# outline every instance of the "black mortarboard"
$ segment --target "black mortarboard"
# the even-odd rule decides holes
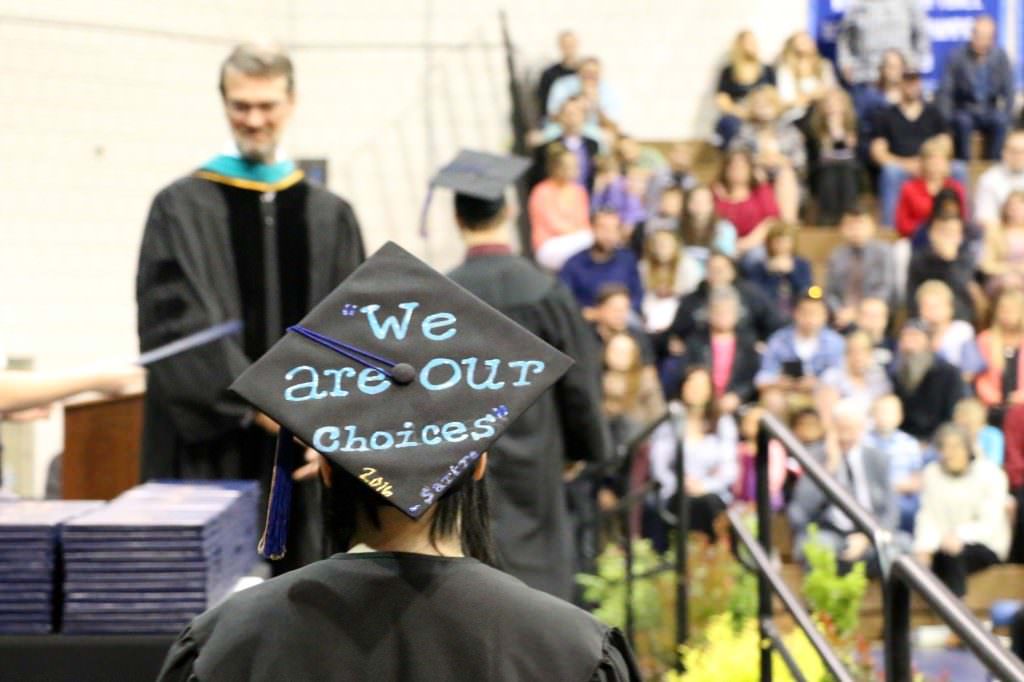
[[[440,169],[432,180],[423,212],[424,219],[434,186],[446,187],[455,191],[455,210],[458,217],[472,223],[483,223],[495,217],[505,205],[504,195],[506,187],[513,183],[528,169],[532,162],[527,158],[509,155],[499,155],[483,152],[463,150],[451,162]]]
[[[283,556],[291,478],[301,447],[294,444],[293,435],[351,473],[413,519],[418,517],[463,475],[502,432],[571,366],[572,360],[395,244],[389,242],[357,269],[232,384],[231,389],[281,425],[267,524],[259,551],[270,557]]]

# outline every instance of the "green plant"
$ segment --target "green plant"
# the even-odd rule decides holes
[[[858,626],[860,609],[868,586],[865,564],[859,561],[844,575],[839,574],[836,556],[833,550],[819,540],[817,528],[812,524],[808,529],[808,538],[804,545],[803,550],[809,569],[804,577],[804,594],[812,612],[823,617],[833,625],[839,640],[853,636]]]

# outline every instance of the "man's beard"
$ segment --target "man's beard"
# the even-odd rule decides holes
[[[922,381],[934,363],[934,357],[932,353],[927,351],[910,355],[903,355],[898,372],[898,377],[901,384],[912,392],[916,391]]]

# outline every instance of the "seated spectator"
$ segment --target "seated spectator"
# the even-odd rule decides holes
[[[854,208],[858,199],[860,167],[856,155],[858,140],[856,116],[849,95],[841,88],[834,88],[825,92],[817,106],[811,112],[808,124],[808,162],[810,185],[818,206],[818,222],[825,225],[835,225],[845,212]]]
[[[886,303],[896,299],[896,284],[890,244],[875,239],[876,225],[870,213],[856,206],[844,211],[840,225],[840,232],[844,243],[833,250],[828,261],[825,290],[826,300],[834,316],[834,326],[843,330],[854,323],[860,302],[866,299],[877,299]]]
[[[822,374],[816,397],[819,413],[823,416],[826,427],[830,426],[830,418],[833,407],[841,401],[846,401],[859,407],[867,415],[877,400],[891,391],[892,387],[884,369],[874,359],[872,341],[868,334],[862,331],[853,331],[845,337],[845,353],[843,361],[840,366],[830,368]]]
[[[692,153],[690,145],[685,142],[675,142],[668,152],[668,167],[655,170],[649,179],[645,201],[648,213],[652,215],[659,212],[661,197],[670,188],[677,190],[683,195],[697,186],[698,182],[691,172],[692,160]]]
[[[906,290],[909,295],[917,291],[921,284],[929,280],[937,280],[947,283],[954,297],[954,318],[967,321],[973,320],[975,307],[974,298],[980,294],[980,289],[974,281],[974,269],[967,249],[964,244],[964,224],[958,216],[936,218],[928,229],[928,246],[912,255],[908,272]],[[910,297],[908,308],[910,316],[918,316],[918,307],[916,297]]]
[[[979,333],[976,340],[978,349],[986,368],[976,377],[974,385],[977,397],[992,411],[1001,412],[1004,405],[1015,403],[1024,403],[1024,292],[1017,290],[1004,290],[994,302],[991,326]]]
[[[866,332],[871,339],[874,347],[873,354],[877,363],[888,371],[895,356],[896,344],[894,339],[889,333],[889,307],[886,301],[879,298],[865,297],[858,305],[853,327],[858,330]]]
[[[693,367],[686,373],[680,395],[685,414],[683,439],[686,476],[681,489],[689,500],[690,529],[715,539],[714,521],[731,499],[731,489],[738,475],[737,448],[738,434],[735,422],[731,416],[720,416],[713,393],[713,385],[709,370],[703,367]],[[679,489],[674,472],[674,456],[656,457],[652,451],[651,468],[653,477],[661,483],[660,496],[669,503],[670,510],[675,508],[674,497]]]
[[[895,228],[901,237],[912,238],[932,216],[935,199],[941,190],[948,189],[956,192],[962,211],[966,206],[965,188],[956,180],[951,177],[951,147],[948,137],[943,135],[930,139],[923,144],[920,151],[920,173],[917,177],[909,178],[903,183],[895,213]],[[961,217],[966,218],[966,214],[962,212]]]
[[[767,233],[766,242],[766,256],[764,260],[756,261],[745,268],[747,281],[760,289],[775,304],[782,315],[789,317],[792,313],[796,297],[812,285],[812,273],[810,264],[806,259],[795,255],[795,238],[797,233],[796,228],[776,220]]]
[[[685,363],[687,367],[702,366],[710,369],[714,394],[721,414],[734,414],[741,405],[751,401],[757,395],[753,380],[759,368],[759,357],[755,347],[756,339],[747,332],[737,330],[741,300],[735,289],[727,287],[714,290],[709,297],[709,318],[707,331],[687,338]]]
[[[642,312],[647,331],[651,333],[659,333],[668,328],[675,316],[681,297],[692,292],[702,279],[700,266],[681,246],[676,231],[661,228],[648,235],[644,256],[640,263],[640,276],[643,288]]]
[[[625,134],[618,134],[614,144],[614,152],[623,168],[636,167],[642,169],[646,175],[645,179],[649,181],[652,174],[666,169],[668,165],[665,158],[658,149],[652,146],[642,144],[635,138]],[[646,201],[646,188],[645,190],[645,203]]]
[[[639,314],[643,295],[643,288],[641,283],[636,259],[632,252],[623,246],[622,229],[617,213],[609,210],[601,210],[594,214],[593,225],[593,244],[588,248],[570,257],[559,272],[559,277],[574,295],[579,305],[585,310],[594,306],[599,291],[607,284],[620,284],[629,288],[632,308]]]
[[[759,388],[770,387],[793,391],[812,391],[817,388],[819,379],[828,369],[840,367],[843,360],[844,342],[842,337],[827,326],[828,310],[818,287],[812,287],[807,291],[800,294],[793,314],[793,324],[777,331],[768,341],[761,363],[761,368],[755,378],[755,383]]]
[[[987,277],[986,288],[992,295],[1005,288],[1024,289],[1024,191],[1014,191],[1009,194],[1003,207],[1001,220],[990,224],[985,231],[982,251],[979,263],[979,270]]]
[[[685,198],[685,207],[680,226],[681,236],[684,247],[701,265],[705,270],[712,251],[717,251],[731,258],[736,257],[737,247],[737,236],[736,229],[732,223],[717,214],[714,195],[708,187],[702,185],[692,188]]]
[[[649,339],[636,322],[632,307],[630,291],[626,286],[614,283],[605,285],[599,290],[594,307],[583,311],[585,317],[593,326],[594,332],[603,346],[616,334],[625,333],[634,338],[641,350],[644,366],[653,366],[655,359],[654,351]]]
[[[959,370],[934,353],[926,324],[918,320],[911,320],[904,325],[899,335],[899,351],[893,365],[893,376],[894,392],[901,400],[904,410],[904,419],[900,428],[921,441],[931,439],[938,427],[951,420],[955,404],[964,394],[964,386]]]
[[[529,196],[528,210],[531,227],[534,256],[538,263],[549,270],[558,271],[569,257],[590,246],[593,242],[593,235],[590,224],[589,204],[586,189],[576,181],[579,176],[577,157],[563,146],[557,145],[549,149],[548,177],[534,187]]]
[[[665,414],[665,404],[656,374],[649,365],[645,365],[641,348],[634,337],[626,333],[615,333],[606,341],[604,348],[603,396],[604,414],[608,417],[615,445],[620,446],[625,444],[646,427]]]
[[[581,97],[577,96],[566,99],[557,115],[556,119],[560,126],[560,135],[552,140],[535,148],[533,165],[530,172],[529,184],[531,189],[546,178],[547,170],[547,162],[556,146],[561,146],[576,156],[578,171],[575,180],[587,189],[589,194],[593,191],[596,168],[595,159],[598,155],[599,147],[598,141],[584,134],[585,105]]]
[[[749,93],[757,87],[767,84],[774,84],[774,74],[771,68],[761,62],[756,38],[750,30],[743,30],[734,39],[730,54],[730,62],[722,71],[719,78],[715,103],[719,112],[719,118],[716,125],[714,143],[722,149],[728,147],[732,139],[738,132],[743,121],[747,119],[749,112],[745,101]]]
[[[932,338],[933,349],[937,355],[959,369],[966,383],[972,382],[975,375],[984,369],[984,362],[977,349],[973,326],[966,321],[953,319],[954,307],[953,292],[945,282],[930,279],[919,286],[914,295],[921,320],[927,325]]]
[[[537,89],[537,105],[541,118],[553,114],[546,109],[551,88],[558,79],[564,76],[575,74],[578,68],[579,52],[579,40],[574,32],[566,30],[559,33],[557,38],[558,48],[560,55],[560,59],[543,70],[539,79]]]
[[[984,458],[975,456],[970,437],[957,426],[947,425],[938,431],[935,440],[940,459],[924,469],[920,506],[915,525],[914,550],[922,564],[928,565],[956,596],[965,596],[967,576],[1004,560],[1008,553],[1011,539],[1010,528],[1006,515],[1007,479],[1003,471]]]
[[[592,210],[611,210],[617,213],[627,234],[632,234],[638,225],[644,223],[647,217],[643,194],[647,180],[647,172],[636,166],[626,168],[626,173],[613,178],[609,176],[596,184],[591,201]]]
[[[838,84],[832,62],[820,54],[816,42],[807,31],[798,31],[789,37],[786,41],[776,67],[776,82],[779,98],[789,120],[795,121],[803,118],[824,95]]]
[[[954,408],[953,423],[969,436],[975,452],[979,453],[998,467],[1002,469],[1004,458],[1004,438],[1001,430],[987,423],[988,414],[984,404],[975,398],[966,398],[959,401]]]
[[[754,406],[747,410],[740,420],[740,432],[741,440],[738,448],[739,474],[731,492],[735,500],[751,503],[756,501],[757,482],[755,464],[757,453],[757,440],[761,416],[765,414],[764,408]],[[781,443],[774,439],[769,442],[768,475],[772,510],[779,511],[784,507],[784,489],[789,474],[788,463],[788,455]]]
[[[759,181],[756,175],[751,155],[744,151],[730,151],[725,156],[718,181],[712,187],[716,213],[734,225],[738,236],[737,253],[741,258],[763,258],[763,247],[769,224],[769,219],[779,217],[780,213],[771,183]]]
[[[585,134],[595,139],[601,139],[604,134],[600,131],[604,121],[621,122],[621,103],[615,91],[602,77],[600,61],[595,57],[588,57],[581,60],[576,73],[562,76],[552,84],[548,98],[546,110],[550,112],[560,111],[565,100],[575,96],[581,96],[585,106]],[[549,126],[546,131],[548,137],[555,137],[558,133],[558,126]]]
[[[649,237],[654,233],[660,231],[671,231],[679,235],[685,200],[684,193],[673,185],[663,191],[653,211],[647,211],[645,221],[635,226],[629,237],[630,248],[640,257],[644,255]],[[702,277],[703,266],[699,270]]]
[[[975,201],[973,217],[987,233],[992,226],[999,223],[1006,202],[1011,192],[1024,190],[1024,130],[1015,130],[1008,135],[1002,151],[1002,160],[981,174],[974,189]]]
[[[903,182],[920,173],[921,167],[919,156],[924,141],[946,132],[945,123],[937,108],[923,100],[920,73],[909,71],[904,74],[900,102],[878,112],[874,126],[874,137],[870,144],[871,159],[881,168],[879,180],[879,198],[882,209],[882,223],[887,226],[895,226],[895,214]]]
[[[877,399],[872,410],[873,427],[865,440],[865,445],[882,453],[890,464],[890,480],[893,490],[897,494],[900,513],[899,529],[909,534],[913,532],[915,518],[919,507],[919,495],[921,487],[921,473],[925,464],[923,452],[919,441],[899,428],[904,419],[903,407],[898,397],[890,394]]]
[[[996,159],[1003,146],[1006,134],[1011,124],[1015,96],[1013,70],[1006,52],[996,44],[996,23],[992,17],[982,14],[975,21],[969,42],[960,47],[947,59],[936,99],[940,110],[952,125],[957,159],[965,160],[969,158],[971,133],[978,130],[985,135],[984,159]]]
[[[678,354],[683,354],[682,341],[695,334],[704,332],[707,328],[709,319],[708,303],[712,291],[727,287],[735,288],[739,295],[741,304],[739,328],[753,336],[759,341],[764,341],[787,321],[781,316],[768,298],[754,286],[737,278],[736,263],[722,253],[712,252],[708,265],[705,280],[700,283],[695,291],[682,299],[673,321],[663,338],[664,342],[673,339],[680,344]]]
[[[906,70],[906,60],[899,50],[888,49],[883,54],[876,81],[864,84],[852,90],[852,98],[858,126],[857,158],[863,163],[870,163],[869,145],[874,136],[874,128],[879,112],[900,101],[904,71]]]
[[[751,154],[755,164],[755,174],[768,180],[772,185],[781,217],[788,222],[797,222],[800,203],[800,180],[806,172],[806,144],[803,134],[792,122],[782,118],[782,110],[776,89],[770,85],[763,85],[753,90],[747,98],[748,116],[729,145],[729,149],[745,150]]]
[[[886,529],[895,530],[898,522],[898,508],[890,483],[890,465],[884,454],[863,444],[866,417],[860,406],[841,401],[835,407],[833,417],[835,428],[826,437],[825,445],[812,452],[841,485]],[[857,529],[848,516],[833,505],[815,482],[809,476],[802,476],[796,484],[787,512],[794,533],[797,554],[802,557],[808,526],[813,523],[818,526],[818,540],[835,551],[841,571],[849,570],[854,562],[867,561],[869,574],[877,575],[878,567],[871,540]]]
[[[921,68],[932,61],[932,53],[926,15],[921,5],[903,0],[854,0],[845,4],[845,10],[836,35],[836,49],[837,63],[842,76],[855,92],[865,87],[876,78],[884,56],[891,52],[895,52],[907,58],[913,68]]]

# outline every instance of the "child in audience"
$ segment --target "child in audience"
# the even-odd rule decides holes
[[[954,409],[953,422],[970,436],[976,450],[998,467],[1002,467],[1004,458],[1004,438],[1001,430],[987,423],[987,411],[983,403],[975,398],[965,398],[958,402]]]
[[[766,411],[761,407],[752,407],[740,418],[740,442],[738,447],[739,475],[733,487],[733,495],[736,500],[752,503],[756,501],[756,478],[755,461],[757,453],[757,436],[759,429],[759,421]],[[768,475],[772,509],[778,511],[785,505],[783,492],[789,472],[787,466],[788,457],[783,445],[774,439],[769,442]]]
[[[902,404],[897,396],[889,394],[878,399],[872,409],[873,427],[865,439],[865,445],[884,453],[890,461],[890,478],[894,491],[898,496],[900,515],[900,529],[909,533],[913,533],[914,521],[919,505],[919,494],[921,486],[921,472],[924,466],[924,459],[922,449],[918,440],[898,428],[904,417]]]
[[[973,326],[966,321],[954,319],[954,294],[945,281],[929,280],[920,285],[915,294],[915,298],[921,319],[927,324],[932,339],[933,349],[938,356],[960,369],[965,381],[970,383],[977,374],[984,369],[984,363],[975,344],[975,335]]]
[[[774,220],[767,234],[765,245],[766,255],[764,260],[751,263],[746,267],[746,279],[773,300],[781,314],[787,317],[792,315],[795,298],[812,284],[812,273],[810,263],[805,259],[795,254],[795,242],[797,231],[793,226]]]
[[[922,478],[921,505],[916,519],[914,550],[921,562],[929,566],[956,596],[964,596],[967,576],[1006,559],[1011,541],[1011,530],[1006,512],[1007,478],[1004,472],[987,459],[974,455],[972,438],[958,426],[947,424],[938,431],[935,440],[940,460],[927,465]]]

